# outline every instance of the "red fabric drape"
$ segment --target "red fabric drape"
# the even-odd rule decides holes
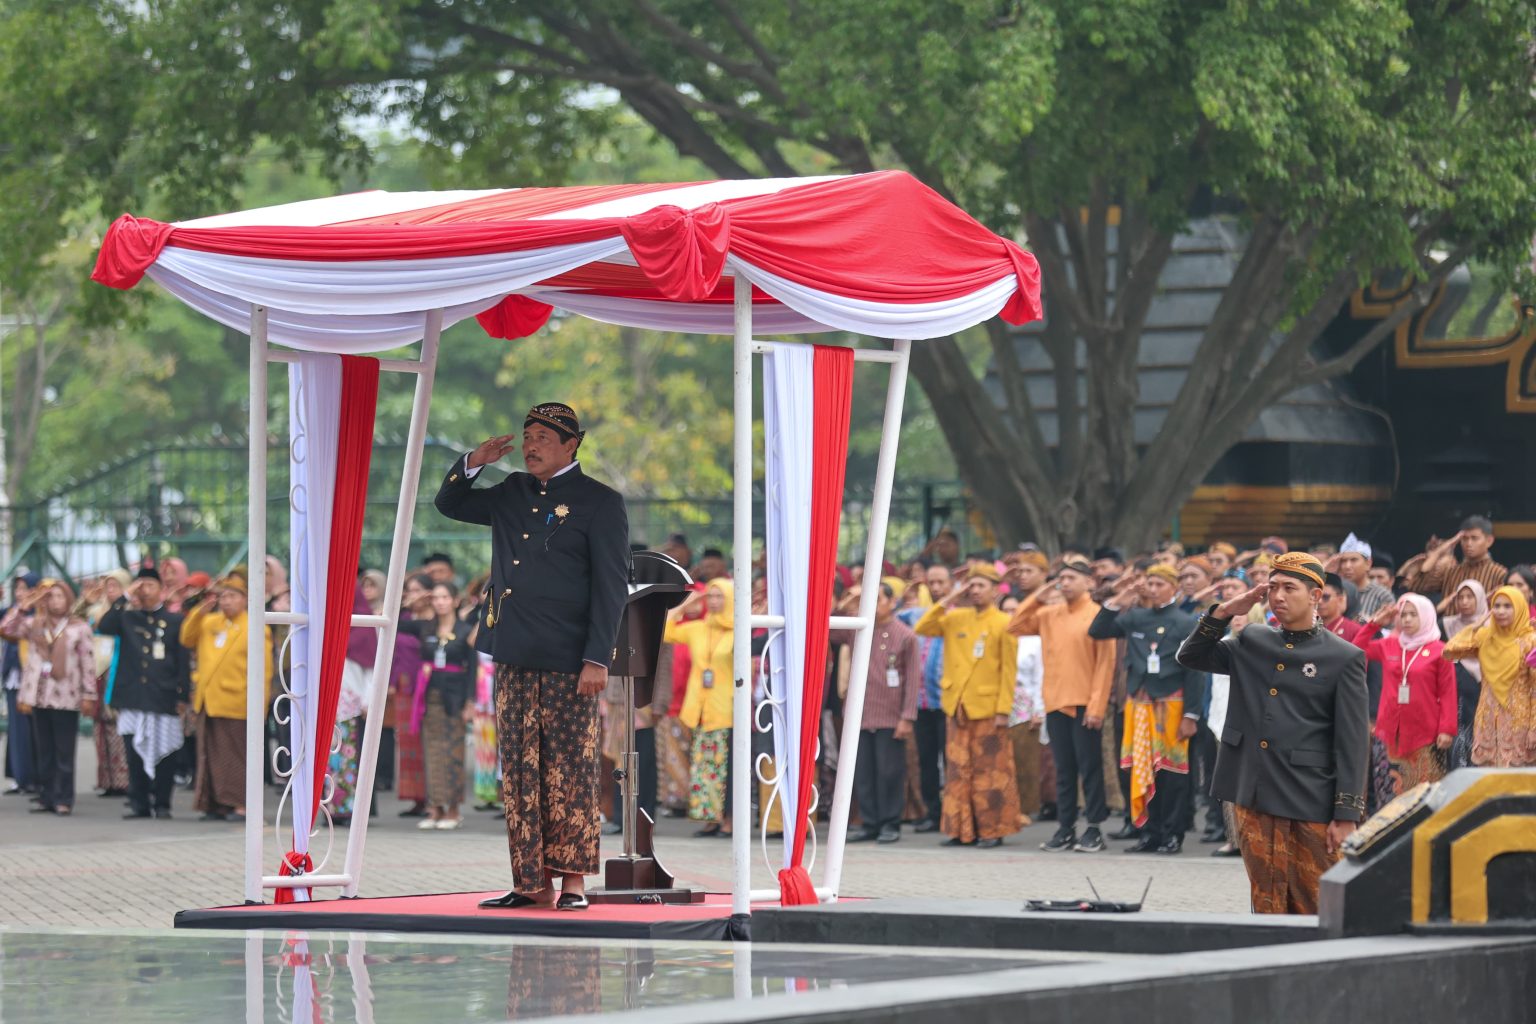
[[[126,289],[137,285],[147,270],[159,256],[173,230],[172,225],[123,214],[109,226],[91,276],[93,280],[113,288]]]
[[[284,877],[292,877],[304,874],[313,870],[313,863],[311,857],[307,854],[299,854],[295,851],[290,851],[284,858],[279,873]],[[288,887],[277,888],[274,902],[278,904],[284,904],[296,902],[295,889]],[[306,889],[306,895],[310,890]]]
[[[791,865],[778,874],[783,905],[802,905],[816,902],[814,887],[803,864],[812,788],[816,773],[816,753],[825,684],[832,593],[831,586],[836,566],[837,542],[844,490],[854,361],[852,348],[816,345],[814,359],[814,406],[812,496],[806,635],[797,796]]]
[[[511,294],[489,309],[477,314],[477,321],[490,337],[501,339],[517,339],[527,337],[542,329],[553,313],[553,306],[524,295]]]
[[[380,371],[378,359],[343,355],[341,401],[335,493],[328,559],[323,651],[319,675],[317,717],[315,740],[314,806],[318,814],[325,778],[323,757],[330,748],[351,624],[372,448]]]
[[[673,206],[662,206],[622,221],[622,233],[638,265],[662,297],[673,301],[694,302],[708,297],[720,280],[730,241],[730,222],[723,207],[711,202],[693,210],[686,210]]]

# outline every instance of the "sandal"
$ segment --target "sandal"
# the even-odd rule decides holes
[[[693,833],[694,838],[711,838],[717,836],[721,833],[721,826],[718,824],[711,824]]]
[[[584,893],[562,893],[558,898],[555,904],[555,909],[562,911],[571,911],[584,910],[589,907],[589,902]]]

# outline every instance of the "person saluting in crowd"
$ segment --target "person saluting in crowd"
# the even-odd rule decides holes
[[[75,759],[80,715],[94,716],[97,709],[95,682],[95,657],[92,629],[84,620],[69,614],[75,603],[74,592],[59,579],[44,579],[0,621],[0,635],[12,642],[25,641],[28,645],[18,696],[18,711],[31,717],[39,782],[38,812],[70,815],[75,801]],[[29,611],[36,611],[30,621],[23,617]]]
[[[1229,701],[1212,783],[1213,796],[1235,803],[1242,855],[1250,882],[1254,912],[1316,914],[1321,874],[1338,858],[1341,844],[1363,818],[1370,745],[1364,651],[1318,625],[1317,612],[1324,584],[1324,566],[1309,554],[1294,552],[1276,558],[1266,596],[1280,628],[1252,624],[1236,635],[1226,636],[1231,620],[1244,615],[1266,595],[1260,587],[1209,609],[1178,651],[1178,663],[1191,670],[1230,675]]]
[[[536,405],[525,417],[522,439],[526,473],[514,473],[492,488],[472,488],[480,469],[515,449],[513,434],[490,438],[451,466],[435,499],[436,508],[451,520],[492,527],[492,573],[475,645],[496,662],[495,701],[503,771],[502,791],[513,877],[512,891],[481,904],[491,908],[554,907],[564,910],[586,909],[585,876],[599,869],[599,699],[605,688],[628,583],[629,544],[626,505],[617,491],[586,476],[576,456],[585,436],[575,411],[563,403]],[[558,894],[552,882],[557,876],[564,880]]]

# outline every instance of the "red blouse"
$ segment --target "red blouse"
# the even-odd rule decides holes
[[[1439,733],[1454,736],[1457,732],[1457,693],[1453,664],[1442,659],[1443,641],[1433,641],[1409,655],[1406,677],[1409,689],[1408,704],[1399,703],[1399,686],[1405,680],[1404,653],[1397,638],[1377,639],[1382,627],[1374,623],[1366,623],[1353,639],[1355,645],[1365,651],[1367,658],[1383,666],[1383,680],[1375,734],[1387,744],[1390,757],[1405,757],[1433,743]]]

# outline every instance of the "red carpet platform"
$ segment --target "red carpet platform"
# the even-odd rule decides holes
[[[477,902],[502,892],[463,893],[323,900],[300,903],[239,905],[179,911],[174,917],[175,928],[326,930],[470,933],[593,938],[716,940],[748,939],[747,920],[732,921],[730,894],[708,894],[701,903],[680,904],[593,903],[588,910],[575,912],[537,909],[493,910],[479,908]]]

